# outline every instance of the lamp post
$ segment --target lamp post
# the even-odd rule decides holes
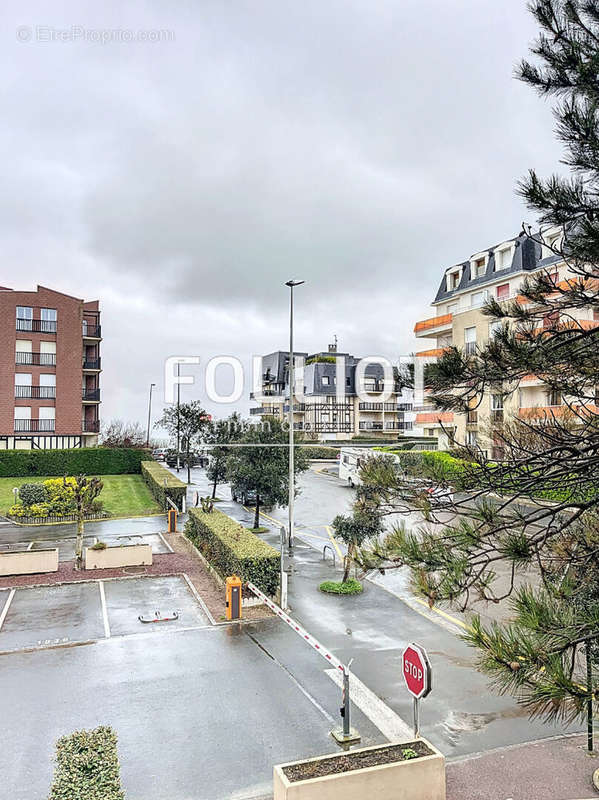
[[[151,420],[152,393],[153,389],[156,385],[155,383],[151,383],[150,386],[149,394],[148,417],[147,430],[146,443],[146,447],[149,447],[150,436]]]
[[[296,286],[302,285],[306,281],[293,279],[288,281],[284,284],[290,288],[290,329],[289,362],[289,476],[289,499],[288,504],[289,512],[288,535],[288,547],[291,553],[293,546],[294,524],[294,501],[295,487],[294,464],[294,428],[293,415],[295,383],[294,362],[293,321],[293,291]]]

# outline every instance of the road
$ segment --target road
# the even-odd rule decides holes
[[[337,478],[322,472],[315,466],[299,478],[300,493],[296,503],[297,537],[293,558],[288,560],[289,582],[289,604],[299,621],[343,660],[355,659],[352,669],[362,682],[407,722],[412,718],[411,701],[401,679],[401,651],[412,640],[426,647],[433,666],[434,690],[422,704],[421,719],[423,733],[449,757],[456,756],[576,730],[529,720],[526,714],[510,696],[499,697],[491,691],[486,678],[475,669],[473,652],[459,637],[465,623],[461,615],[431,609],[412,595],[405,572],[398,571],[364,583],[365,591],[360,596],[344,597],[321,594],[317,587],[321,581],[339,576],[340,563],[335,570],[329,557],[323,562],[322,549],[330,540],[327,529],[335,515],[349,511],[354,493]],[[217,507],[247,525],[252,523],[253,511],[230,501],[229,488],[222,486],[217,494],[224,499]],[[271,529],[263,537],[278,549],[280,524],[285,524],[287,508],[278,508],[267,512],[261,521]],[[276,629],[258,633],[259,640],[285,664],[287,658]],[[194,470],[190,500],[196,491],[206,495],[209,488],[202,470]]]

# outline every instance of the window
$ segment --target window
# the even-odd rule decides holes
[[[495,270],[502,270],[507,269],[511,266],[512,254],[512,247],[507,247],[495,251]]]
[[[477,432],[475,431],[467,431],[466,436],[466,441],[467,445],[473,447],[477,445]]]
[[[40,374],[39,379],[39,393],[40,399],[50,399],[56,397],[56,374]]]
[[[330,382],[329,377],[330,376],[322,376],[322,384],[325,385],[329,385]]]
[[[21,406],[16,406],[14,409],[14,420],[31,420],[31,407]]]
[[[449,289],[452,290],[457,288],[459,284],[460,278],[460,271],[455,271],[450,273],[449,278]]]
[[[350,387],[351,383],[351,381],[350,377],[346,377],[346,386],[349,387]]]
[[[57,329],[57,310],[49,308],[41,308],[41,326],[40,328],[41,332],[55,333]]]
[[[466,354],[471,354],[475,353],[476,349],[476,327],[465,328],[464,332],[465,350]]]
[[[598,307],[594,307],[593,310],[593,320],[598,321],[599,321],[599,309]]]
[[[41,432],[55,431],[55,410],[54,406],[47,407],[40,407],[38,411],[38,430]]]
[[[43,366],[54,366],[56,363],[56,342],[52,342],[40,341],[40,352],[39,363]]]
[[[502,411],[503,409],[504,396],[501,394],[493,394],[491,399],[492,401],[491,407],[493,411]]]
[[[486,291],[480,291],[474,292],[471,296],[471,307],[480,306],[486,301]]]
[[[547,392],[547,402],[548,406],[560,406],[562,403],[561,392],[552,389]]]
[[[32,342],[28,340],[24,340],[16,339],[16,364],[22,364],[29,365],[33,363]]]
[[[509,282],[501,285],[497,286],[496,291],[496,296],[497,300],[503,300],[509,297],[510,291],[510,287]]]
[[[503,322],[500,320],[493,320],[489,325],[489,338],[494,338],[497,333],[502,330]]]
[[[486,258],[482,257],[475,260],[473,264],[473,278],[478,278],[484,276],[486,272]]]
[[[32,307],[26,307],[16,306],[16,330],[31,331],[33,328],[33,311]]]
[[[31,389],[32,383],[32,375],[25,373],[15,373],[15,398],[29,398],[33,395]]]
[[[452,303],[447,306],[447,312],[448,314],[452,314],[457,313],[458,305],[457,303]]]

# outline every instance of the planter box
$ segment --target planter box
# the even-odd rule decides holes
[[[443,755],[426,740],[420,739],[399,744],[379,745],[275,766],[273,779],[274,787],[274,800],[361,800],[379,798],[387,800],[445,800],[445,760]],[[432,754],[406,760],[396,761],[310,778],[290,781],[285,773],[285,768],[303,764],[315,764],[340,759],[351,758],[352,754],[371,753],[390,747],[408,748],[423,744]]]
[[[18,575],[53,572],[58,572],[58,548],[44,550],[9,552],[0,553],[0,576]]]
[[[96,550],[90,547],[85,547],[85,559],[84,561],[85,569],[102,569],[130,566],[152,565],[152,549],[150,544],[134,544],[132,545],[127,545],[108,547],[104,549]]]

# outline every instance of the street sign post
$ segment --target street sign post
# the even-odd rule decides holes
[[[430,693],[432,686],[432,670],[425,649],[413,643],[405,648],[402,655],[402,669],[405,683],[408,690],[413,695],[414,723],[414,737],[419,736],[419,701]]]

